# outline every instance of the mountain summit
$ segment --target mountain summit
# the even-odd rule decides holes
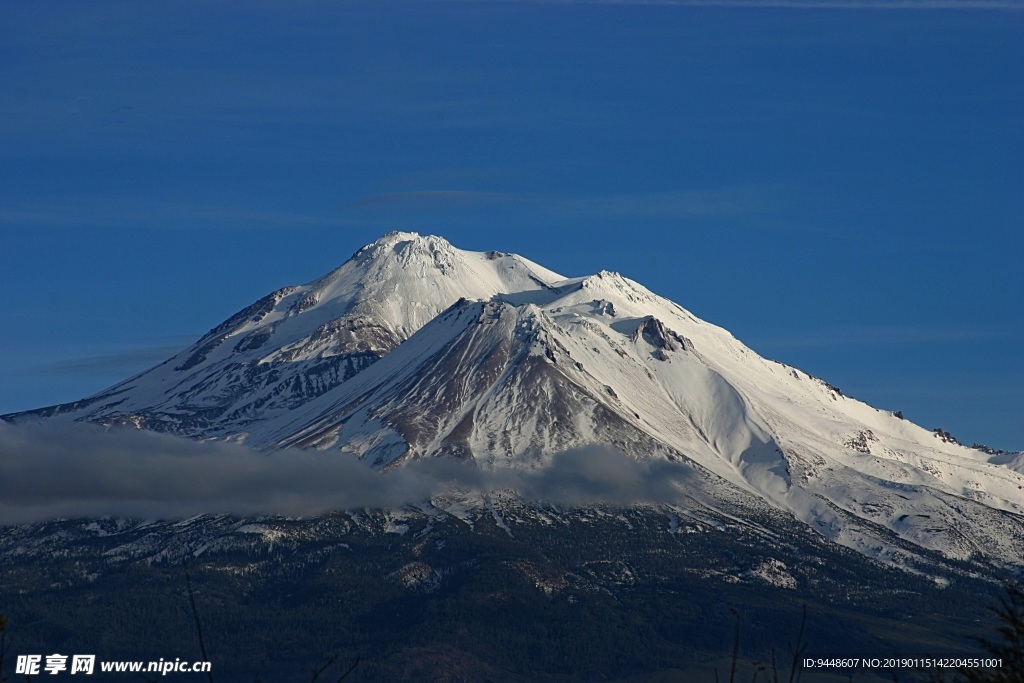
[[[897,563],[920,547],[958,559],[977,555],[1016,564],[1024,554],[1024,479],[1019,462],[973,449],[843,395],[838,389],[797,369],[761,357],[726,332],[619,274],[604,271],[588,277],[566,278],[517,255],[459,250],[440,237],[394,232],[359,250],[339,268],[308,284],[279,289],[232,316],[182,352],[155,367],[91,397],[76,402],[2,417],[13,423],[58,416],[110,425],[123,424],[200,439],[231,439],[263,450],[293,447],[339,451],[339,457],[357,457],[382,470],[436,455],[472,459],[485,468],[542,468],[560,451],[602,444],[636,458],[675,461],[690,473],[679,494],[709,503],[725,497],[785,511],[828,538],[876,558]]]

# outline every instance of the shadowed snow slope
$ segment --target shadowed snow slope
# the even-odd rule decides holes
[[[1018,457],[997,456],[967,447],[846,396],[828,384],[794,368],[762,358],[724,331],[614,272],[569,280],[513,254],[464,252],[437,237],[392,232],[358,252],[338,269],[307,285],[282,288],[228,319],[185,351],[154,368],[83,401],[3,417],[17,423],[59,415],[104,424],[125,424],[194,438],[235,440],[263,450],[296,447],[338,451],[338,457],[358,457],[377,468],[392,469],[412,460],[443,455],[475,461],[485,468],[543,468],[561,451],[603,443],[636,458],[675,460],[696,473],[678,485],[680,497],[741,496],[787,511],[827,537],[882,560],[900,562],[900,539],[957,558],[977,556],[1018,564],[1024,555],[1024,481]]]

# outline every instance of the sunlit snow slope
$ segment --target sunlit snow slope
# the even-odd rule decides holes
[[[555,451],[604,443],[637,458],[668,458],[692,469],[695,483],[679,496],[737,492],[789,512],[827,537],[881,559],[894,560],[893,536],[954,558],[980,555],[1017,564],[1024,555],[1024,478],[1016,459],[972,449],[852,398],[797,369],[762,358],[725,332],[614,272],[569,280],[515,255],[459,251],[441,238],[393,232],[359,251],[338,269],[307,285],[281,289],[248,307],[167,362],[88,399],[4,418],[19,421],[55,415],[110,424],[123,423],[199,438],[231,438],[262,448],[297,447],[335,449],[385,469],[411,459],[443,455],[475,460],[485,467],[543,467]]]

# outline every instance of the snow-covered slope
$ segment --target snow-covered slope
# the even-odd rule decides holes
[[[309,284],[280,288],[232,316],[185,350],[156,367],[82,401],[35,411],[24,415],[61,415],[105,423],[120,423],[192,437],[242,437],[248,429],[271,416],[291,410],[346,381],[405,341],[411,334],[461,297],[488,299],[501,296],[517,302],[528,301],[561,277],[519,256],[495,252],[477,253],[458,250],[441,238],[394,232],[359,250],[342,266]]]
[[[309,285],[280,289],[217,327],[188,350],[153,369],[84,401],[13,417],[60,414],[103,423],[129,423],[196,437],[236,438],[259,448],[297,447],[339,450],[382,468],[398,467],[408,459],[445,455],[477,460],[483,467],[543,467],[554,452],[595,444],[609,444],[633,457],[673,459],[695,472],[679,496],[741,495],[787,511],[829,538],[883,560],[898,561],[894,537],[958,558],[980,555],[1016,564],[1024,554],[1024,480],[1018,460],[976,450],[843,395],[837,389],[794,368],[763,359],[732,336],[618,274],[606,272],[569,280],[514,255],[462,252],[439,238],[394,232],[360,251],[338,269]]]

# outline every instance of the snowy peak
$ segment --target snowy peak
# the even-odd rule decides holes
[[[486,299],[501,295],[515,295],[544,290],[562,277],[520,257],[492,252],[482,253],[459,250],[442,238],[403,232],[392,232],[357,251],[349,261],[326,275],[296,290],[287,304],[284,318],[303,315],[304,319],[323,319],[325,323],[345,316],[369,318],[388,328],[400,339],[406,338],[459,298]]]
[[[307,284],[282,288],[243,309],[207,333],[197,343],[161,365],[83,401],[32,412],[35,416],[58,414],[110,424],[122,423],[194,437],[236,437],[253,433],[262,421],[290,412],[347,381],[391,351],[460,298],[485,300],[500,299],[519,304],[553,298],[552,285],[565,278],[518,256],[496,252],[463,252],[440,237],[394,232],[360,249],[340,267]]]
[[[535,409],[550,410],[550,400],[538,400],[547,371],[541,368],[558,363],[558,342],[553,338],[552,323],[543,311],[531,304],[517,306],[501,300],[473,301],[462,299],[421,329],[406,343],[346,385],[317,401],[310,411],[322,416],[289,435],[294,422],[276,426],[279,445],[324,448],[339,447],[379,466],[388,466],[399,460],[440,454],[488,460],[485,450],[509,457],[547,453],[546,443],[529,429],[530,435],[513,435],[516,420],[529,422],[528,413]],[[505,401],[510,393],[519,396],[524,390],[536,399],[510,413],[512,406],[495,409],[493,403]]]
[[[727,332],[621,275],[607,271],[571,280],[517,255],[459,250],[440,237],[394,232],[362,248],[341,266],[310,283],[278,289],[223,322],[175,357],[106,391],[74,403],[5,417],[16,422],[59,415],[106,424],[124,424],[191,437],[239,440],[259,449],[315,448],[358,457],[383,470],[413,459],[440,456],[473,460],[483,467],[544,467],[557,452],[600,444],[639,459],[669,460],[692,467],[696,488],[679,495],[740,496],[787,512],[833,540],[893,563],[909,543],[960,558],[980,554],[1014,563],[1024,556],[1024,474],[1021,459],[974,450],[846,396],[823,380],[758,355]]]
[[[358,289],[355,304],[358,310],[387,321],[398,335],[406,338],[459,298],[486,299],[502,296],[522,300],[541,295],[563,277],[518,256],[493,252],[470,252],[457,249],[441,237],[393,232],[358,251],[351,261],[313,285],[321,298],[345,298]]]
[[[690,461],[744,489],[757,466],[785,470],[784,461],[765,425],[721,375],[685,350],[686,340],[653,317],[630,321],[616,329],[604,320],[561,308],[559,299],[544,308],[531,304],[515,305],[503,300],[479,301],[460,300],[394,351],[345,385],[310,404],[299,419],[275,424],[270,438],[276,446],[339,448],[383,468],[405,459],[441,455],[472,458],[485,465],[542,463],[556,451],[605,443],[641,459],[659,453],[671,459]],[[771,455],[769,464],[762,455],[765,448]]]

